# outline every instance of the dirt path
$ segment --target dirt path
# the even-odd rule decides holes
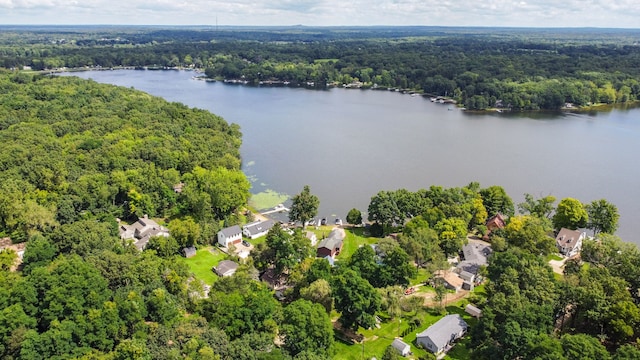
[[[429,307],[440,305],[440,303],[434,300],[436,294],[432,292],[418,292],[407,296],[420,297],[424,299],[423,305]],[[442,303],[445,306],[449,305],[458,301],[468,296],[470,292],[466,290],[460,290],[454,294],[447,293],[445,298]]]

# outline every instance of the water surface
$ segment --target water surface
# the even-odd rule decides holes
[[[635,235],[640,229],[640,193],[637,184],[640,173],[637,157],[640,153],[640,108],[587,114],[555,113],[511,114],[469,114],[448,106],[434,103],[425,98],[386,91],[334,89],[323,91],[281,87],[252,87],[192,80],[195,73],[184,71],[123,71],[80,72],[73,75],[102,82],[136,88],[164,98],[211,111],[240,126],[243,134],[243,170],[252,181],[254,194],[269,189],[290,195],[299,193],[306,183],[320,199],[319,216],[344,218],[349,209],[355,207],[365,212],[371,197],[381,190],[407,189],[413,191],[433,185],[462,186],[477,180],[482,186],[501,185],[519,203],[526,192],[538,196],[575,197],[584,203],[603,198],[617,205],[621,214],[619,234],[625,241],[640,242]]]

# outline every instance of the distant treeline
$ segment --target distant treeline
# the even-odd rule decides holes
[[[13,30],[0,36],[0,65],[9,68],[30,67],[35,70],[89,67],[109,68],[119,66],[189,67],[205,70],[208,77],[220,79],[241,79],[252,84],[271,81],[287,82],[292,85],[312,83],[319,88],[332,84],[355,84],[359,87],[389,87],[407,89],[452,98],[469,109],[500,107],[518,110],[557,109],[569,103],[576,106],[633,102],[640,96],[640,47],[636,44],[640,34],[622,30],[618,33],[594,30],[574,31],[515,29],[511,33],[503,29],[482,30],[471,28],[303,28],[241,28],[230,30],[159,28],[150,27],[92,32],[82,28],[58,32]]]

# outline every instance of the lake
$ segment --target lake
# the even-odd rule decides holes
[[[538,197],[550,194],[558,198],[573,197],[586,203],[603,197],[617,206],[621,215],[618,235],[626,241],[638,243],[640,204],[640,166],[636,163],[640,150],[640,109],[618,109],[606,112],[580,113],[502,113],[470,114],[449,106],[430,102],[428,98],[387,91],[333,89],[322,91],[283,87],[255,87],[198,81],[191,78],[197,73],[186,71],[145,71],[118,70],[75,73],[73,75],[101,82],[135,88],[163,98],[210,111],[240,125],[243,135],[242,155],[244,172],[252,182],[254,195],[267,191],[292,195],[300,192],[306,183],[320,199],[319,217],[346,217],[348,210],[354,207],[366,212],[371,197],[381,190],[407,189],[413,191],[433,185],[448,187],[463,186],[475,180],[483,186],[502,185],[517,204],[526,192]]]

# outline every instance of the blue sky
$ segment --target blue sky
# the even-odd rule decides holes
[[[143,24],[166,25],[215,25],[217,17],[218,25],[317,25],[321,26],[354,25],[360,26],[375,25],[477,26],[560,27],[601,27],[640,28],[640,0],[540,0],[522,1],[500,0],[231,0],[156,0],[0,0],[0,24]]]

